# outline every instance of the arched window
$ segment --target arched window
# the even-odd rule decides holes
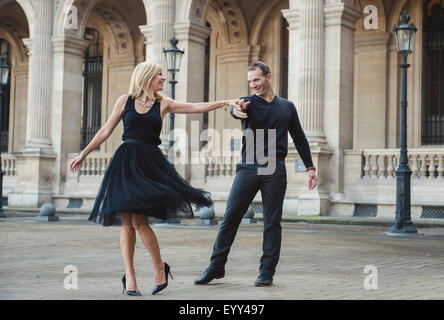
[[[1,88],[3,93],[1,98],[2,100],[2,107],[1,122],[2,120],[1,129],[2,129],[0,135],[1,143],[2,149],[1,147],[1,152],[7,152],[8,150],[9,119],[10,97],[11,71],[9,73],[7,82],[8,83]],[[6,57],[5,63],[11,66],[11,57],[10,46],[8,42],[4,39],[0,38],[0,54]]]
[[[83,102],[82,115],[81,138],[81,149],[85,148],[88,143],[90,142],[101,126],[102,77],[103,61],[103,37],[98,30],[90,28],[86,28],[85,33],[85,39],[90,41],[90,44],[85,52],[83,63]]]
[[[209,94],[210,72],[210,45],[211,41],[209,36],[206,40],[205,47],[205,52],[204,73],[204,102],[208,102],[209,100]],[[203,130],[209,129],[208,128],[208,112],[203,113]],[[203,147],[207,144],[207,140],[204,140],[201,147]],[[211,26],[209,22],[207,20],[206,25],[207,27],[211,28]]]
[[[280,91],[279,95],[287,100],[288,97],[288,77],[289,43],[289,35],[288,28],[289,26],[287,21],[283,16],[281,19],[281,70],[280,77],[281,75],[280,83],[279,87]]]
[[[422,95],[423,99],[422,126],[422,145],[435,145],[444,144],[444,0],[429,0],[425,2],[424,12],[423,37],[423,91]]]

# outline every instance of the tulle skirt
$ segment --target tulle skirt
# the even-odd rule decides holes
[[[212,202],[209,192],[194,188],[176,172],[174,168],[166,159],[159,148],[154,144],[145,143],[140,140],[130,139],[121,144],[115,152],[105,172],[103,180],[95,201],[89,220],[109,226],[117,223],[116,214],[122,212],[141,214],[165,220],[169,211],[173,215],[180,212],[186,214],[193,214],[191,204],[198,206],[211,206]]]

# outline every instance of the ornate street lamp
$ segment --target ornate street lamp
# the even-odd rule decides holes
[[[163,50],[165,56],[167,67],[167,71],[171,72],[172,76],[169,82],[171,85],[171,97],[174,101],[175,97],[175,85],[178,83],[175,79],[175,75],[180,69],[181,59],[184,51],[177,48],[178,39],[174,37],[170,39],[171,47]],[[170,112],[170,124],[169,147],[168,159],[174,166],[174,156],[173,145],[174,143],[173,138],[174,122],[175,114]]]
[[[397,51],[402,57],[402,63],[399,65],[402,70],[402,86],[401,109],[401,130],[400,153],[399,165],[396,171],[396,215],[394,223],[388,233],[397,234],[418,233],[411,221],[411,196],[410,181],[412,173],[408,165],[407,146],[407,68],[411,66],[407,62],[407,56],[412,53],[413,49],[414,35],[418,29],[412,24],[408,24],[411,17],[405,11],[400,17],[401,25],[392,27],[396,35]]]
[[[2,124],[3,118],[2,120],[3,110],[3,87],[8,83],[8,79],[10,67],[6,62],[6,56],[0,54],[0,218],[5,218],[6,216],[3,209],[3,176],[1,156],[2,144],[1,134],[2,130]]]
[[[172,76],[169,82],[171,85],[171,97],[174,101],[175,97],[175,85],[178,83],[175,79],[175,75],[180,69],[181,59],[184,51],[177,48],[178,39],[173,36],[170,40],[171,47],[163,50],[167,66],[167,71],[171,72]],[[174,139],[173,135],[174,129],[174,124],[175,114],[170,112],[170,123],[169,144],[168,161],[174,166]],[[168,214],[166,222],[169,223],[180,223],[179,219],[168,211]]]

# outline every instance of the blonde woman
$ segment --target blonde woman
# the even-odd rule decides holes
[[[97,218],[105,227],[116,223],[116,213],[120,213],[122,225],[120,237],[121,249],[125,266],[125,274],[122,279],[123,289],[128,295],[139,296],[133,262],[136,238],[135,231],[137,231],[151,257],[154,268],[154,289],[152,294],[156,294],[167,287],[171,267],[162,261],[158,242],[155,234],[147,222],[147,216],[166,219],[168,210],[190,212],[190,202],[200,206],[210,206],[212,202],[210,194],[202,190],[194,188],[181,178],[172,165],[166,160],[158,146],[161,142],[159,137],[163,119],[167,113],[200,113],[235,104],[239,99],[204,103],[188,103],[178,102],[160,95],[165,79],[162,74],[162,67],[152,62],[141,62],[133,71],[128,95],[124,95],[118,98],[109,119],[80,154],[70,163],[70,171],[76,172],[89,153],[97,148],[109,137],[119,121],[123,119],[124,132],[122,137],[123,142],[115,152],[106,171],[89,219],[97,222]]]

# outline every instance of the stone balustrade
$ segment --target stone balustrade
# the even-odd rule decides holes
[[[103,176],[104,173],[112,156],[112,153],[98,153],[92,152],[94,153],[89,154],[82,164],[77,174],[80,176]],[[71,161],[75,158],[76,154],[68,154],[67,165],[67,171],[71,174],[69,170],[69,166]]]
[[[399,160],[399,149],[375,149],[371,150],[363,150],[362,153],[361,179],[378,179],[382,180],[387,179],[395,179]],[[444,149],[440,150],[441,149],[412,149],[408,150],[409,166],[412,172],[412,179],[431,180],[440,180],[444,179]]]
[[[213,156],[209,156],[206,158],[205,171],[205,177],[230,176],[234,176],[236,172],[236,165],[240,160],[240,156],[237,151],[236,154],[229,155]]]
[[[1,168],[3,171],[5,177],[10,176],[16,176],[17,174],[16,159],[13,155],[8,153],[3,153],[5,154],[1,154],[1,159],[2,163],[1,164]]]

